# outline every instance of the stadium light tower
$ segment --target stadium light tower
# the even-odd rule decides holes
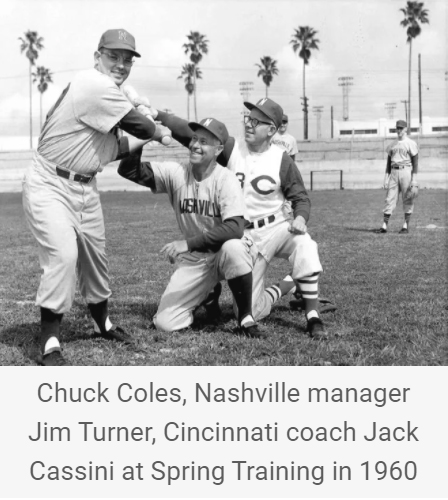
[[[388,118],[392,120],[394,119],[394,111],[396,108],[396,103],[387,103],[386,102],[385,107],[388,113]]]
[[[324,107],[322,106],[314,106],[312,109],[313,112],[316,116],[316,123],[317,129],[316,133],[317,139],[320,139],[321,137],[321,114],[323,111]]]
[[[349,102],[348,97],[349,91],[349,87],[353,85],[353,78],[351,77],[339,77],[338,79],[340,83],[338,85],[342,87],[343,93],[343,120],[346,121],[349,119]]]
[[[405,111],[405,119],[407,123],[408,121],[408,100],[401,100],[402,103],[404,103]],[[409,132],[410,130],[410,123],[408,123],[409,127]]]
[[[239,81],[240,90],[240,94],[241,94],[243,98],[243,102],[246,101],[250,101],[250,92],[253,91],[253,82],[249,81],[241,81],[240,83]],[[243,116],[243,127],[244,125],[244,116],[248,114],[249,114],[249,109],[248,111],[245,107],[241,113]]]

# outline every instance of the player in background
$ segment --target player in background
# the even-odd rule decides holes
[[[287,115],[283,114],[281,124],[278,129],[277,133],[272,137],[271,143],[276,145],[286,152],[290,156],[292,160],[295,160],[295,155],[298,153],[297,142],[296,140],[291,134],[287,133],[288,124],[289,120]]]
[[[418,172],[418,147],[416,143],[407,136],[407,123],[403,120],[398,120],[396,123],[397,140],[387,147],[388,154],[383,187],[387,190],[384,210],[383,224],[377,233],[386,233],[391,215],[397,204],[400,191],[402,196],[404,215],[404,223],[399,233],[406,234],[409,232],[409,223],[414,207],[414,200],[418,190],[417,174]]]
[[[226,279],[237,305],[239,332],[249,337],[258,338],[267,336],[258,327],[252,315],[252,268],[257,254],[252,238],[244,236],[244,202],[238,180],[233,173],[217,164],[216,159],[220,155],[229,136],[225,125],[213,118],[207,118],[198,123],[194,122],[188,123],[190,156],[188,163],[166,162],[141,162],[141,150],[121,161],[118,171],[123,177],[149,188],[156,193],[167,193],[184,239],[167,243],[160,252],[172,262],[177,261],[177,266],[161,299],[154,321],[155,326],[159,329],[168,332],[184,329],[193,323],[193,313],[199,306],[206,303],[210,290],[217,286],[218,298],[221,289],[220,280]]]
[[[39,260],[42,271],[36,302],[40,308],[41,324],[39,339],[42,357],[38,361],[43,365],[67,365],[66,359],[61,355],[60,334],[62,317],[71,307],[75,294],[77,273],[81,293],[87,302],[94,323],[94,336],[126,343],[131,343],[131,337],[110,321],[108,314],[108,300],[111,295],[105,246],[105,231],[101,205],[95,175],[113,160],[125,156],[136,147],[152,139],[161,140],[163,129],[137,111],[120,91],[120,87],[130,74],[134,56],[141,57],[136,50],[134,37],[125,30],[112,29],[104,33],[94,54],[94,68],[78,73],[50,111],[42,130],[32,164],[23,181],[23,203],[27,221],[38,245]],[[134,137],[120,137],[119,129],[126,131]]]
[[[258,255],[253,271],[253,302],[252,311],[256,322],[269,314],[273,305],[283,296],[294,292],[297,286],[304,300],[308,331],[312,337],[325,338],[327,334],[318,312],[318,281],[322,268],[319,258],[317,245],[308,234],[306,225],[310,214],[310,201],[299,171],[290,156],[275,145],[270,143],[281,124],[284,110],[271,99],[263,98],[255,104],[244,103],[251,113],[245,117],[245,144],[239,144],[232,136],[225,142],[224,148],[217,161],[235,173],[240,182],[250,224],[245,233],[255,241],[258,251]],[[174,138],[186,146],[192,134],[185,120],[156,110],[158,120],[172,131]],[[266,289],[264,283],[265,275],[270,263],[275,258],[287,259],[292,266],[292,275],[287,277],[277,284]],[[290,221],[284,211],[285,204],[290,201],[294,218]]]

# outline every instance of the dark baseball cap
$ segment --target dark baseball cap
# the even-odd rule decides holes
[[[406,121],[402,120],[398,120],[396,123],[396,128],[407,128],[407,125]]]
[[[113,49],[122,49],[131,51],[136,57],[142,57],[135,49],[135,40],[134,36],[127,31],[123,29],[112,29],[106,31],[101,37],[98,47],[98,51],[102,48]]]
[[[282,121],[283,114],[283,110],[280,105],[279,105],[272,100],[268,98],[262,98],[255,104],[244,102],[244,105],[250,110],[256,108],[272,120],[277,128],[281,125]]]
[[[225,144],[229,137],[228,131],[225,125],[221,122],[213,118],[205,118],[198,123],[196,122],[189,122],[189,126],[194,132],[198,129],[205,129],[213,135],[220,140],[223,145]]]
[[[288,121],[288,116],[285,114],[283,114],[282,119],[282,123],[288,123],[289,119]]]

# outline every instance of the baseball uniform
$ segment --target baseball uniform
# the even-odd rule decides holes
[[[388,156],[390,159],[391,169],[384,210],[382,211],[386,214],[391,214],[397,205],[399,193],[402,193],[403,209],[406,214],[412,214],[414,207],[414,198],[407,198],[404,196],[410,186],[412,174],[412,158],[418,154],[418,147],[416,143],[406,135],[402,140],[395,140],[387,149]]]
[[[161,299],[154,321],[157,328],[166,331],[180,330],[189,326],[193,321],[193,312],[206,298],[210,290],[222,279],[231,280],[237,277],[251,273],[256,253],[255,247],[250,237],[236,237],[230,232],[227,236],[216,239],[212,236],[225,222],[235,218],[242,218],[244,214],[244,204],[238,180],[228,169],[216,165],[208,177],[199,182],[194,177],[190,163],[164,162],[141,162],[139,155],[134,155],[120,162],[119,175],[150,188],[154,193],[167,193],[175,214],[179,228],[188,244],[189,251],[178,256],[177,266]]]
[[[279,147],[284,151],[290,156],[292,156],[298,153],[297,142],[295,138],[290,134],[286,132],[283,135],[278,132],[272,137],[271,143]]]
[[[303,235],[294,235],[288,231],[290,223],[286,208],[288,200],[292,206],[294,217],[302,215],[306,222],[309,218],[310,202],[300,174],[293,160],[277,146],[271,145],[265,153],[253,153],[248,150],[245,144],[241,145],[231,136],[225,145],[223,153],[218,157],[218,163],[229,168],[237,177],[243,192],[247,218],[252,225],[245,230],[245,234],[255,241],[258,253],[253,272],[252,312],[256,322],[269,314],[273,303],[269,294],[264,288],[264,279],[266,271],[273,258],[287,259],[293,267],[292,278],[298,279],[316,274],[322,271],[317,245],[307,233]],[[191,133],[185,120],[159,111],[158,117],[162,123],[171,129],[175,139],[187,146]]]

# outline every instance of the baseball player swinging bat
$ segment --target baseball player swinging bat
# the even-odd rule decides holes
[[[139,96],[136,90],[132,86],[128,85],[123,86],[122,90],[127,99],[131,102],[138,111],[149,119],[154,121],[154,117],[152,113],[150,104],[148,98]],[[171,142],[171,137],[167,135],[162,137],[161,142],[163,145],[168,146]]]

